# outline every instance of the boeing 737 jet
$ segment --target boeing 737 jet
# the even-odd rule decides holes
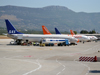
[[[70,33],[74,35],[70,35],[68,36],[72,36],[80,40],[81,41],[86,41],[90,40],[90,38],[86,36],[82,35],[83,36],[79,35],[75,35],[74,32],[70,31],[72,32]],[[55,30],[56,34],[61,34],[56,27]]]
[[[89,41],[91,39],[87,36],[83,35],[75,35],[75,34],[71,29],[70,31],[71,35],[76,38],[79,39],[81,39],[79,40],[84,42],[85,41]]]
[[[43,39],[49,38],[52,39],[69,39],[70,41],[74,41],[75,42],[79,40],[77,39],[76,39],[73,37],[72,37],[65,35],[61,36],[63,35],[44,35],[40,34],[42,35],[38,34],[24,34],[20,32],[17,31],[9,21],[9,20],[6,19],[5,22],[7,27],[8,35],[7,36],[13,39],[19,44],[22,42],[20,41],[24,41],[29,42],[27,41],[36,42],[40,42],[41,43]]]
[[[74,37],[80,40],[81,41],[86,41],[90,40],[90,38],[86,36],[74,35],[66,35],[69,36]],[[48,34],[51,35],[51,34],[45,26],[44,25],[42,26],[43,32],[44,34]],[[61,34],[56,27],[55,30],[56,34],[60,34],[61,36]]]
[[[90,38],[91,41],[99,39],[95,36],[88,36],[86,37]],[[71,35],[78,36],[86,36],[84,35],[74,35],[76,34],[72,31],[74,30],[70,30]]]
[[[74,34],[72,35],[68,35],[71,36],[72,36],[80,40],[81,41],[86,41],[90,40],[90,38],[86,36],[82,35],[83,36],[79,35],[75,35],[74,32],[70,32]],[[56,34],[61,34],[56,27],[55,30]]]
[[[43,25],[42,26],[43,34],[46,35],[51,35],[51,34],[47,28]],[[75,41],[68,39],[70,43],[75,43]],[[64,36],[65,35],[53,34],[52,35]],[[76,39],[74,37],[70,36],[71,38]],[[76,42],[79,42],[79,38],[78,41]],[[68,36],[67,34],[66,36]]]

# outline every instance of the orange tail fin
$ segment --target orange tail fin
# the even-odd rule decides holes
[[[75,35],[76,34],[72,31],[74,30],[70,30],[71,35]]]
[[[47,34],[51,35],[51,34],[48,30],[43,24],[42,26],[43,34]]]

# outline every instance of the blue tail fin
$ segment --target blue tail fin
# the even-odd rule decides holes
[[[56,34],[61,34],[56,27],[55,30]]]
[[[6,19],[5,21],[6,23],[8,34],[23,34],[19,32],[18,32],[9,21],[9,20]]]

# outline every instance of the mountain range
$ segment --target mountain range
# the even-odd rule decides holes
[[[60,6],[49,6],[41,8],[31,8],[27,7],[13,6],[10,5],[6,6],[0,6],[0,27],[2,27],[6,28],[6,23],[5,25],[4,19],[8,19],[17,29],[22,29],[42,31],[42,27],[40,26],[44,25],[49,29],[47,30],[54,31],[55,26],[56,27],[61,31],[69,31],[71,29],[75,30],[73,31],[87,30],[89,31],[94,29],[98,32],[100,32],[100,12],[94,13],[79,12],[75,12],[70,9],[66,8],[68,7]]]

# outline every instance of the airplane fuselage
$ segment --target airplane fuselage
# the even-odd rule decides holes
[[[17,39],[22,39],[24,41],[29,40],[27,41],[39,42],[43,39],[47,38],[60,39],[67,39],[71,42],[77,42],[79,40],[75,38],[67,35],[49,35],[35,34],[8,34],[8,38],[9,37],[16,40]]]
[[[91,41],[99,39],[95,36],[86,36],[89,37]]]
[[[70,35],[68,36],[73,36],[75,38],[80,40],[81,41],[86,41],[90,40],[90,38],[86,36],[82,35]]]

